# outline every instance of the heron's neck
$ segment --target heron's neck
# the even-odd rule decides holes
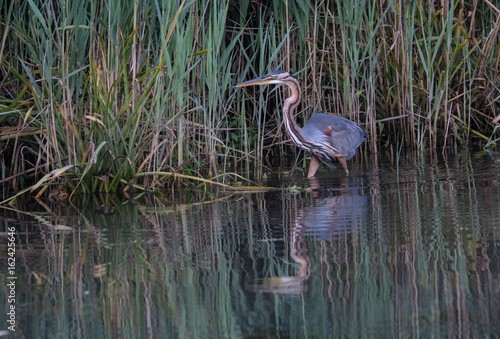
[[[301,91],[298,83],[295,79],[295,81],[290,81],[286,83],[291,91],[291,96],[286,99],[284,103],[283,110],[283,117],[286,130],[292,140],[295,144],[300,146],[301,142],[304,138],[300,128],[297,124],[294,117],[294,112],[300,102],[301,98]]]

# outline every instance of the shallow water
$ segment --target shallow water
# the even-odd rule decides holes
[[[1,298],[8,309],[7,227],[16,225],[16,284],[15,295],[17,336],[44,337],[258,338],[417,337],[498,337],[500,329],[500,163],[496,155],[464,149],[446,158],[406,156],[397,161],[380,156],[363,159],[359,156],[348,164],[352,174],[347,178],[341,170],[323,169],[313,181],[298,175],[274,178],[267,183],[282,189],[268,192],[237,194],[229,192],[191,193],[183,198],[192,202],[176,205],[167,200],[149,196],[129,202],[106,200],[65,207],[45,206],[42,211],[29,214],[0,210],[0,219],[5,229],[1,235],[2,285]],[[0,330],[8,327],[6,311],[1,313]],[[41,209],[37,206],[17,206],[20,210]]]

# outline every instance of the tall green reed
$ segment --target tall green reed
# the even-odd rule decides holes
[[[120,0],[59,2],[52,5],[36,0],[0,3],[3,31],[0,49],[0,98],[1,186],[16,191],[29,187],[44,190],[55,184],[80,192],[115,191],[191,184],[187,177],[210,178],[227,183],[238,180],[238,175],[260,178],[267,164],[292,154],[298,163],[307,158],[290,144],[283,128],[280,107],[287,93],[280,87],[232,90],[234,83],[256,77],[280,68],[295,74],[302,85],[303,102],[296,113],[300,125],[315,112],[324,111],[347,117],[363,124],[370,135],[370,150],[397,145],[406,145],[422,149],[497,138],[499,88],[498,79],[499,11],[491,2],[464,3],[460,1],[445,1],[440,5],[423,0],[407,4],[403,1],[375,2],[360,0],[315,2],[311,1],[268,1],[259,6],[250,1],[209,1],[142,0],[131,5]]]
[[[196,123],[197,117],[194,113],[204,107],[193,103],[192,98],[196,98],[198,93],[186,90],[189,82],[199,83],[198,77],[191,77],[201,59],[196,51],[206,44],[207,36],[196,36],[191,27],[196,21],[199,25],[198,33],[205,32],[208,25],[217,36],[215,42],[209,41],[212,59],[219,58],[225,17],[212,16],[218,20],[219,28],[198,15],[204,8],[196,8],[194,1],[145,1],[128,7],[121,1],[75,3],[53,7],[34,1],[16,5],[12,19],[13,30],[23,32],[25,39],[18,42],[14,51],[20,53],[17,67],[25,72],[19,76],[20,82],[26,83],[33,100],[22,104],[31,106],[18,117],[13,114],[7,117],[38,128],[45,127],[46,133],[30,135],[40,147],[25,148],[42,171],[48,173],[39,184],[52,182],[63,183],[74,189],[80,188],[83,192],[114,191],[136,181],[138,172],[151,173],[148,183],[153,189],[158,184],[156,172],[166,170],[171,172],[188,167],[192,159],[200,160],[200,144],[193,136],[204,122]],[[227,80],[230,73],[219,65],[231,65],[228,52],[210,75],[215,80],[217,72],[226,76],[222,94],[210,99],[210,113],[217,112],[217,102],[224,102],[223,97],[229,86]],[[204,134],[213,160],[213,140],[218,138],[211,128]],[[33,16],[33,20],[25,28],[23,16]],[[12,165],[19,156],[15,148],[12,153]],[[10,175],[23,170],[14,166]],[[204,68],[214,65],[211,59]],[[208,84],[210,93],[215,84]],[[206,74],[206,69],[201,69],[199,73]],[[220,121],[216,116],[211,121]]]

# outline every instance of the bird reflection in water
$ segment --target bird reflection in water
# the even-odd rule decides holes
[[[321,189],[319,180],[315,178],[309,178],[313,199],[311,206],[299,209],[296,214],[296,218],[292,223],[292,233],[290,239],[290,256],[298,266],[297,274],[293,276],[269,277],[257,279],[246,286],[247,290],[254,292],[298,294],[306,291],[307,287],[305,283],[311,275],[311,261],[309,257],[308,250],[303,240],[305,236],[311,237],[316,241],[332,241],[343,239],[346,235],[359,231],[368,218],[369,196],[361,194],[361,187],[348,187],[346,178],[340,178],[341,182],[338,189]]]

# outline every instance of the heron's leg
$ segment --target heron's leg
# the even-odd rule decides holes
[[[349,172],[347,166],[345,157],[337,157],[338,162],[341,164],[347,175],[349,175]]]
[[[308,173],[308,178],[314,177],[315,174],[317,170],[321,163],[321,161],[314,155],[312,155]]]

